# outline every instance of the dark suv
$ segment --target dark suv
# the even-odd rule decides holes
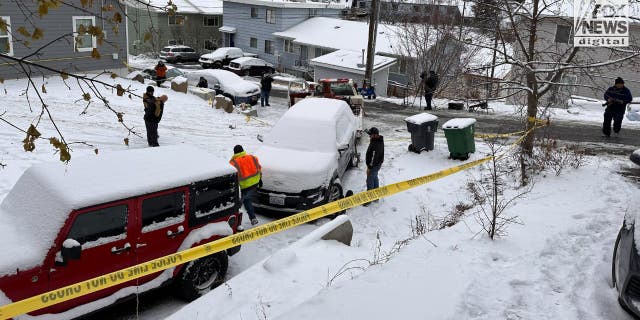
[[[174,46],[168,46],[163,48],[160,53],[159,57],[171,63],[189,62],[198,61],[200,54],[196,52],[193,48],[187,46],[179,45]]]

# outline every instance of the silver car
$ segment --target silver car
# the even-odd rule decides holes
[[[200,54],[196,52],[193,48],[187,46],[179,45],[174,46],[167,46],[162,49],[160,53],[159,57],[170,63],[177,63],[193,61],[198,61]]]

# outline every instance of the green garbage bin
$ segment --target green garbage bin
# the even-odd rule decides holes
[[[469,153],[475,153],[475,142],[474,137],[476,120],[473,118],[455,118],[444,123],[442,127],[446,137],[451,159],[467,160],[469,157]]]

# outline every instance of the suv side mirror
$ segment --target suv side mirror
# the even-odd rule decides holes
[[[343,143],[345,144],[341,144],[336,147],[338,147],[338,151],[340,152],[344,152],[345,151],[349,148],[349,144],[347,143]]]
[[[69,260],[79,260],[81,256],[81,252],[82,248],[80,243],[77,241],[73,239],[66,239],[63,243],[62,250],[61,248],[61,253],[62,257],[65,262]]]

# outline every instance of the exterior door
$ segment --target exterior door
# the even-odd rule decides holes
[[[136,263],[140,263],[171,254],[176,253],[187,235],[187,229],[186,212],[188,212],[188,188],[184,187],[145,196],[140,198],[136,204],[139,213],[136,226],[137,240],[132,243],[134,247],[136,255]],[[150,280],[159,274],[155,274],[150,276],[142,278],[141,283]]]
[[[133,230],[131,223],[133,216],[131,201],[122,201],[78,211],[72,214],[68,224],[63,230],[55,245],[57,253],[55,258],[47,262],[49,267],[49,289],[52,290],[69,285],[131,266],[134,261],[133,243],[130,239]],[[111,294],[128,284],[121,284],[104,290],[62,303],[52,307],[51,312],[58,312],[79,304],[85,303]],[[82,249],[80,258],[76,260],[68,260],[65,265],[61,265],[61,250],[65,241],[68,243],[76,241],[81,244]]]

